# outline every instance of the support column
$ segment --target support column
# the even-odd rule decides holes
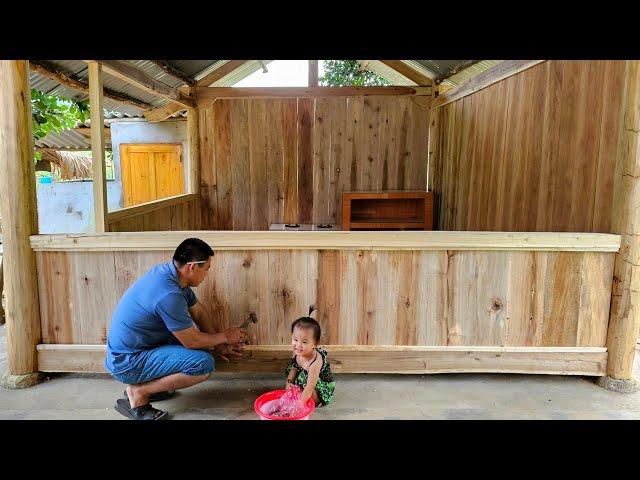
[[[612,232],[621,235],[621,247],[615,258],[614,274],[607,342],[608,352],[607,376],[599,379],[598,384],[605,388],[623,393],[639,391],[639,384],[632,376],[633,363],[640,322],[640,130],[640,61],[626,61],[622,109],[623,121],[614,177],[614,195],[612,209]]]
[[[317,87],[318,85],[318,60],[309,60],[309,70],[308,74],[309,82],[309,87]]]
[[[199,148],[199,137],[198,133],[199,125],[199,114],[198,109],[192,108],[187,111],[187,127],[188,133],[189,155],[188,182],[188,192],[199,195],[200,189],[200,171]]]
[[[98,63],[94,61],[88,61],[89,87],[89,97],[91,128],[92,163],[93,173],[93,190],[95,229],[96,233],[100,233],[108,231],[108,227],[106,219],[108,210],[107,203],[106,174],[104,129],[103,108],[103,79],[102,66]]]
[[[6,314],[8,345],[8,372],[2,379],[2,384],[7,388],[25,388],[38,382],[36,345],[41,342],[41,329],[35,252],[31,249],[29,236],[38,232],[35,172],[34,168],[31,102],[28,61],[0,61],[0,211],[3,223],[3,257],[6,301],[7,305]]]

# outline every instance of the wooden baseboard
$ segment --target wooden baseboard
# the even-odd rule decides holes
[[[434,347],[398,346],[361,346],[327,345],[333,373],[389,373],[412,374],[449,373],[517,373],[598,376],[604,376],[606,372],[607,350],[603,347],[486,347],[468,346]],[[103,365],[106,347],[102,345],[77,345],[41,344],[37,346],[39,370],[43,372],[105,372]],[[291,354],[290,347],[281,345],[246,346],[246,358],[227,363],[221,361],[216,364],[217,371],[236,372],[282,372]]]

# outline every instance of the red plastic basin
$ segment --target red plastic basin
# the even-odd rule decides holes
[[[257,398],[254,403],[254,410],[259,416],[261,420],[308,420],[315,409],[315,403],[312,397],[306,403],[306,408],[298,416],[285,418],[273,416],[263,411],[262,409],[267,403],[278,400],[287,390],[276,390],[265,393]]]

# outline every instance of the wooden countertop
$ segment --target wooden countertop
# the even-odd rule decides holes
[[[170,232],[135,232],[119,233],[35,235],[30,237],[32,248],[36,251],[146,251],[173,250],[185,238],[198,237],[210,244],[214,250],[280,250],[284,249],[339,250],[446,250],[543,251],[575,251],[616,252],[620,249],[621,236],[611,234],[585,233],[525,232],[377,231],[332,231],[328,232],[306,231],[176,231]]]

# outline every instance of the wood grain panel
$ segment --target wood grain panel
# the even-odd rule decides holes
[[[218,250],[208,275],[196,291],[198,298],[211,313],[214,327],[220,330],[239,324],[253,311],[260,321],[249,328],[251,342],[260,345],[289,344],[291,322],[306,314],[310,305],[318,305],[316,316],[323,331],[322,343],[348,345],[479,346],[548,347],[601,347],[605,346],[614,253],[592,252],[458,251],[326,250]],[[73,252],[38,252],[43,333],[47,343],[103,343],[112,311],[128,287],[154,265],[168,261],[174,250],[153,251]]]
[[[202,147],[202,227],[228,230],[264,230],[272,223],[338,223],[341,217],[340,192],[368,189],[413,190],[426,188],[429,111],[406,96],[345,96],[340,97],[245,99],[219,99],[200,113],[200,139]]]
[[[432,132],[434,188],[438,202],[438,227],[443,230],[594,232],[610,232],[614,160],[617,154],[621,127],[621,110],[624,61],[546,61],[470,95],[435,109],[433,114],[436,118]]]

